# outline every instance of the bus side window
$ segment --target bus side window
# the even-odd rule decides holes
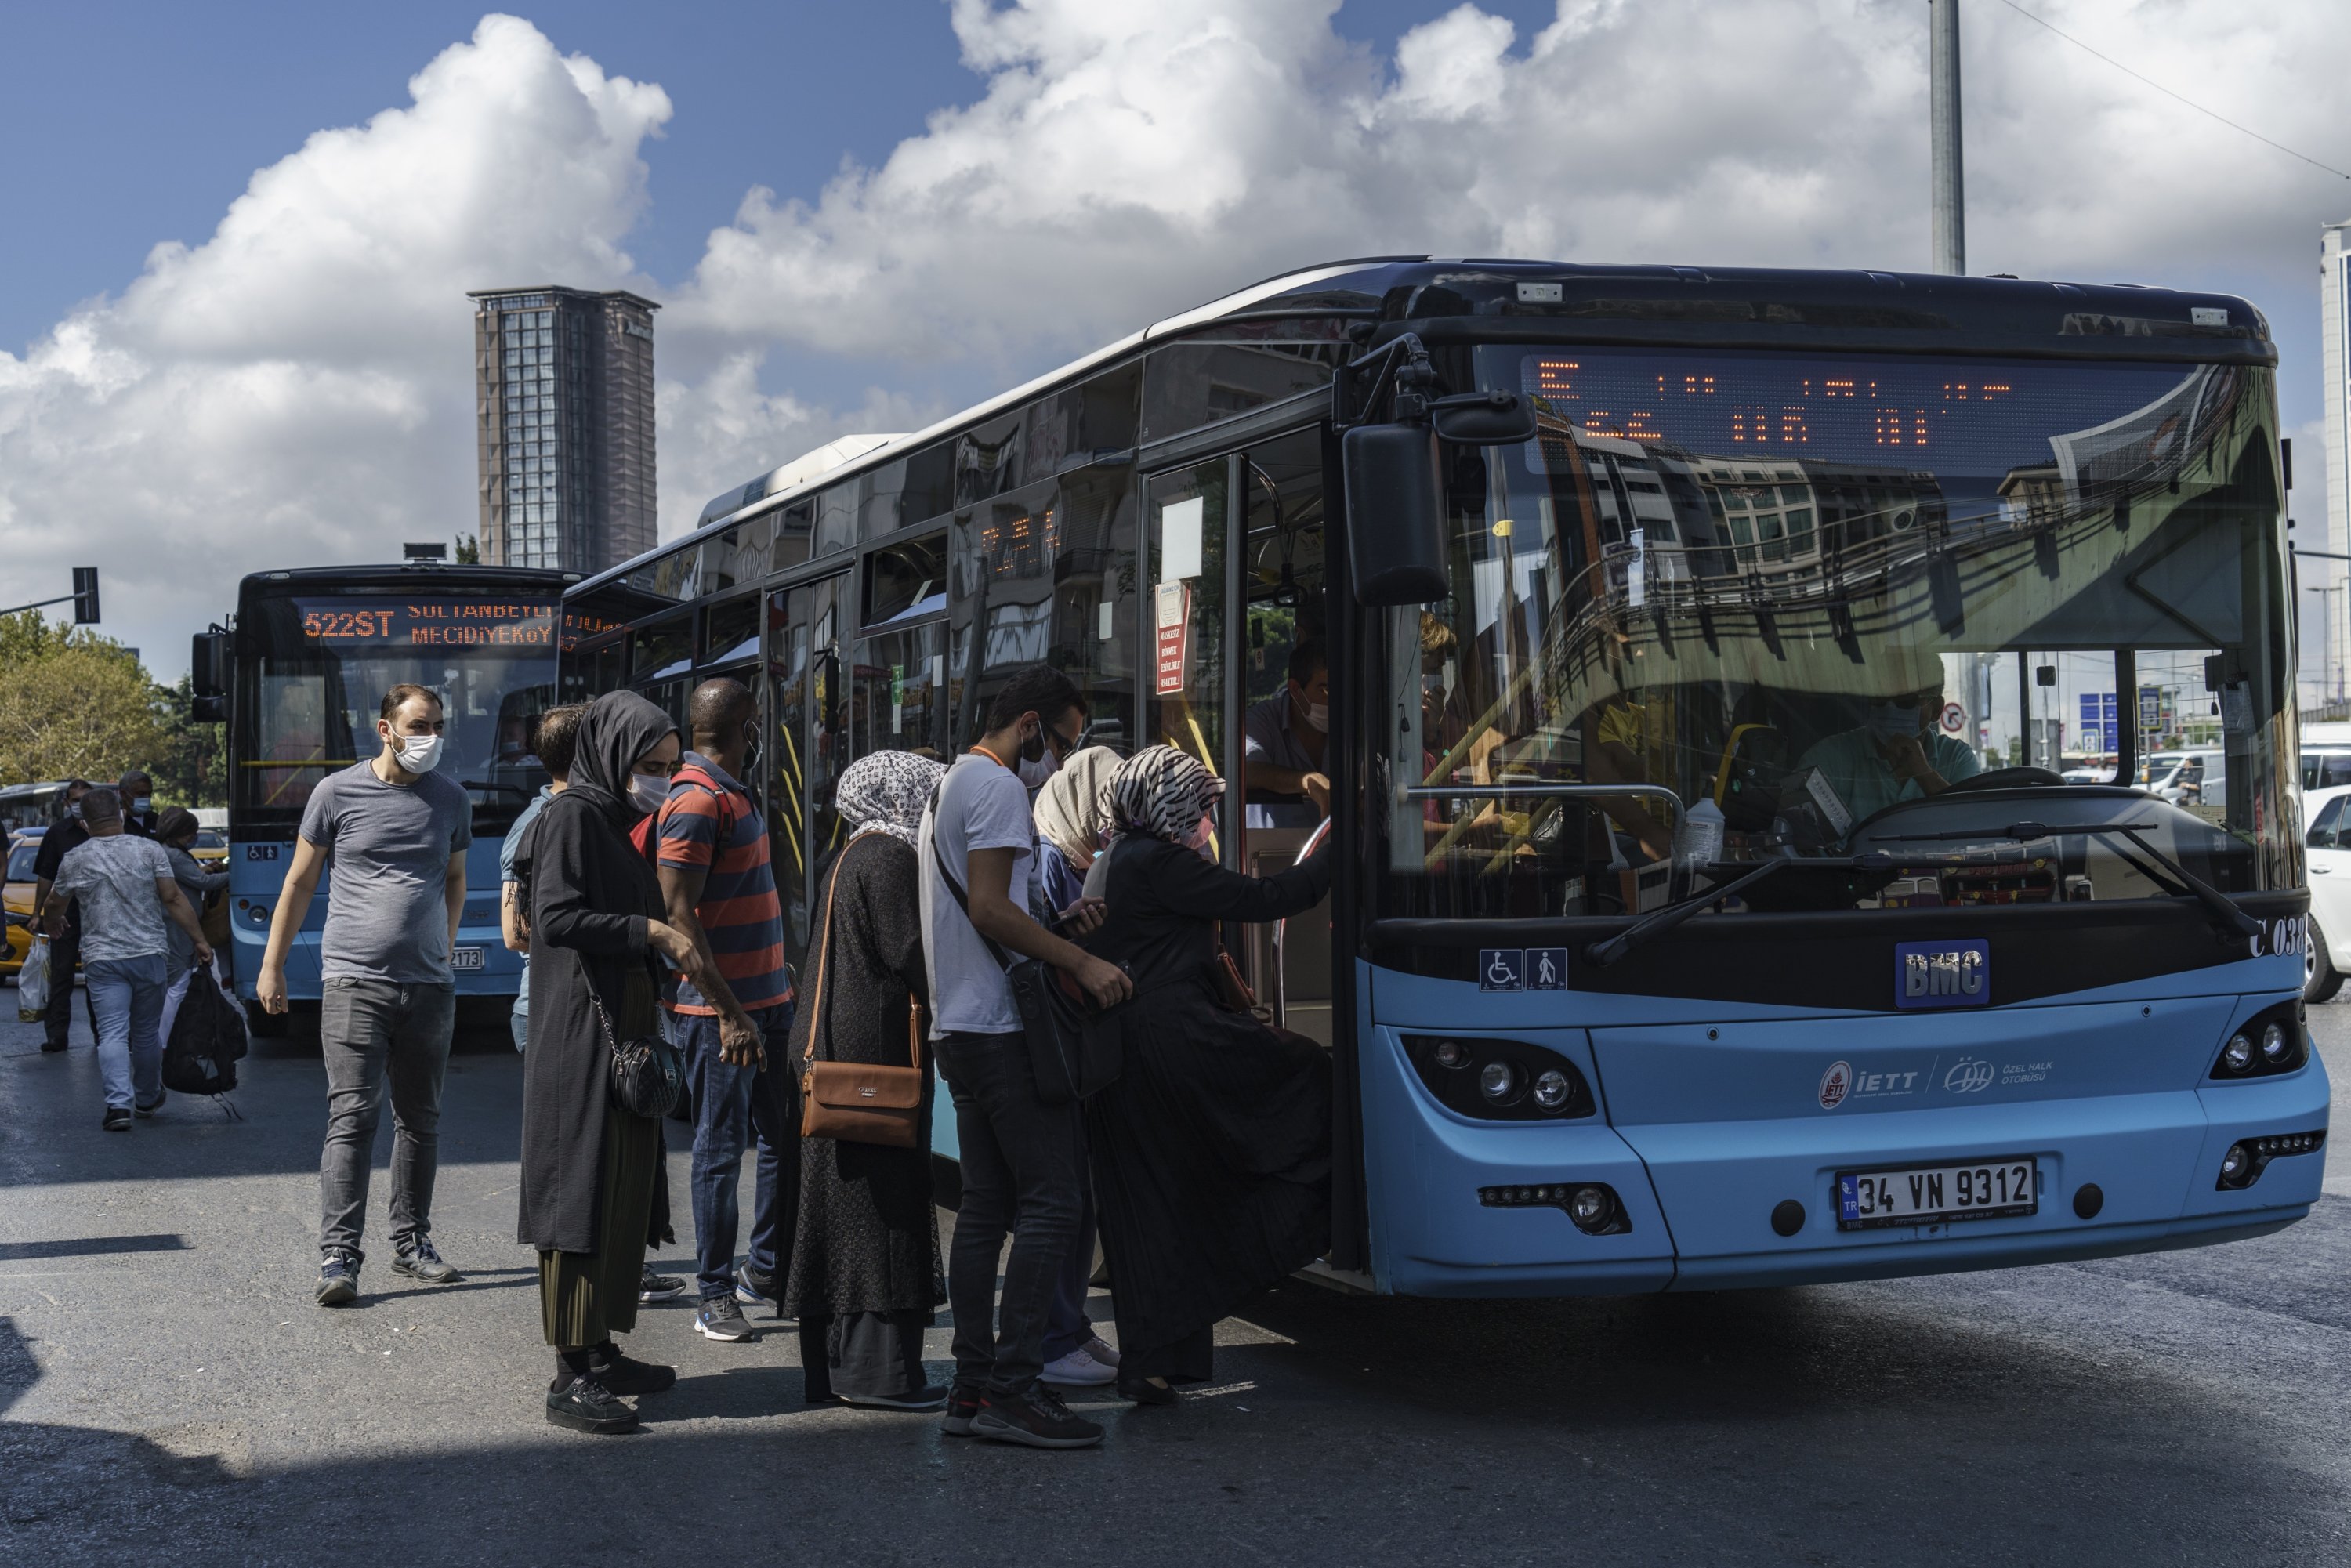
[[[2335,837],[2346,798],[2338,797],[2325,803],[2306,832],[2306,846],[2314,849],[2331,849],[2335,847]]]

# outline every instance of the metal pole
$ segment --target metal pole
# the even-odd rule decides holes
[[[1943,274],[1962,275],[1966,272],[1958,0],[1928,0],[1930,37],[1930,95],[1933,270]]]

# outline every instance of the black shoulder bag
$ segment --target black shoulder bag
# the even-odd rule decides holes
[[[609,1066],[610,1093],[624,1110],[634,1115],[657,1120],[668,1115],[682,1097],[686,1081],[683,1052],[658,1031],[637,1037],[624,1044],[619,1042],[609,1015],[596,991],[584,956],[574,952],[580,962],[589,995],[610,1052]]]
[[[1051,1107],[1086,1099],[1117,1080],[1123,1068],[1123,1040],[1116,1013],[1097,1011],[1072,979],[1057,968],[1035,958],[1014,958],[974,926],[974,930],[1005,972],[1021,1019],[1040,1101]],[[969,907],[966,891],[946,865],[935,841],[936,795],[932,796],[933,831],[928,841],[932,858],[947,889],[968,922]]]

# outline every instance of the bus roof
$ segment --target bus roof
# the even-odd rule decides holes
[[[1379,256],[1325,263],[1269,278],[1140,330],[920,431],[894,437],[849,461],[809,474],[796,460],[711,499],[694,531],[586,580],[579,590],[599,587],[711,533],[885,465],[945,436],[1003,413],[1162,343],[1227,325],[1290,317],[1350,318],[1366,349],[1409,330],[1433,342],[1499,341],[1641,344],[1661,348],[1823,348],[1851,351],[2276,364],[2266,317],[2237,296],[2150,287],[1864,270],[1580,264],[1517,259]]]
[[[248,574],[240,581],[239,597],[345,588],[366,590],[397,589],[411,590],[436,586],[562,590],[580,580],[580,574],[529,568],[426,562],[362,564],[277,570]]]

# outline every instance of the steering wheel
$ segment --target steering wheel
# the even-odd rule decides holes
[[[2062,776],[2051,770],[2035,767],[2005,767],[1977,774],[1949,783],[1941,793],[1946,796],[1959,793],[2016,789],[2063,786],[2066,783]]]

